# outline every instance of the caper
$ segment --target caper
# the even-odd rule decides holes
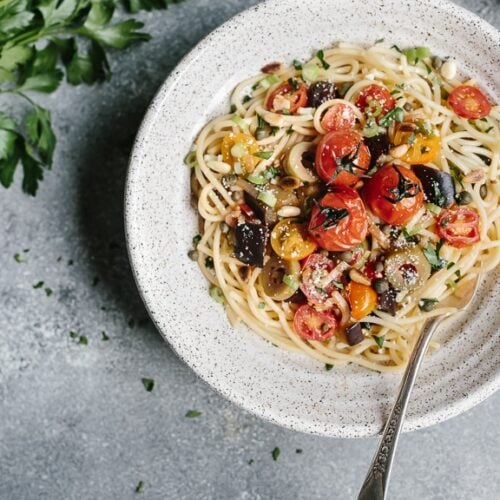
[[[432,65],[434,69],[439,69],[442,65],[443,63],[442,59],[438,56],[434,56],[432,59]]]
[[[283,278],[285,275],[290,276],[294,281],[299,281],[300,271],[300,265],[298,261],[287,261],[280,259],[277,255],[273,254],[264,266],[259,276],[259,281],[265,294],[275,300],[282,301],[287,299],[294,295],[295,290],[283,282]]]
[[[188,256],[191,260],[196,261],[197,261],[199,256],[199,252],[196,250],[191,250],[188,252]]]
[[[233,174],[226,174],[221,179],[223,187],[227,189],[232,186],[236,183],[238,179],[237,175]]]
[[[483,200],[487,197],[488,191],[486,184],[482,184],[480,187],[479,193],[481,197]]]
[[[231,193],[233,194],[231,196],[234,202],[239,202],[243,200],[243,191],[238,190]]]
[[[467,205],[471,203],[472,201],[472,197],[469,192],[465,191],[461,191],[456,197],[456,201],[458,205]]]
[[[377,278],[372,281],[372,285],[377,294],[381,294],[389,290],[389,284],[387,280],[381,278]]]
[[[353,252],[351,251],[345,251],[340,254],[340,259],[348,263],[348,262],[352,261],[353,257]]]

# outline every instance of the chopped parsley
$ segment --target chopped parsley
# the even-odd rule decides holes
[[[51,288],[47,287],[43,290],[45,291],[47,297],[49,297],[53,294],[53,290]]]
[[[379,348],[383,348],[383,347],[385,340],[385,335],[380,335],[382,336],[375,336],[373,337],[375,341],[379,347]]]
[[[383,116],[379,121],[379,124],[384,127],[387,127],[394,121],[401,123],[403,120],[404,116],[404,112],[403,108],[399,107],[396,107],[390,111]]]
[[[441,239],[439,243],[435,247],[430,243],[423,251],[424,254],[429,263],[430,263],[433,270],[439,270],[443,268],[447,264],[445,260],[439,256],[440,249],[445,241]]]
[[[254,156],[261,158],[266,160],[271,158],[273,154],[273,152],[271,151],[260,151],[255,153],[254,152]]]
[[[277,461],[278,457],[279,457],[281,452],[279,447],[275,447],[272,452],[272,457],[274,461]]]
[[[209,269],[214,269],[214,262],[212,257],[208,256],[205,260],[205,266]]]
[[[292,78],[290,78],[289,77],[288,82],[290,85],[295,91],[299,89],[299,83],[296,79]]]
[[[455,181],[463,188],[463,174],[461,170],[455,165],[454,164],[450,164],[449,169],[450,167],[450,172]]]
[[[402,54],[404,52],[396,45],[392,45],[391,48],[396,50],[398,52]]]
[[[492,129],[493,131],[493,128],[495,127],[491,126],[485,130],[485,133],[489,133]]]
[[[320,61],[324,69],[326,70],[330,68],[330,64],[325,61],[324,56],[324,52],[323,50],[319,50],[316,55],[317,55],[317,57]]]
[[[414,132],[412,132],[409,136],[407,140],[407,144],[411,146],[412,145],[415,143],[416,139],[416,133]]]
[[[428,312],[434,309],[436,305],[439,301],[438,299],[430,298],[421,298],[418,304],[419,309],[424,312]]]
[[[279,174],[279,169],[275,167],[270,167],[263,172],[263,177],[269,180],[273,179],[275,177]]]
[[[186,418],[196,418],[202,415],[202,412],[201,412],[197,410],[188,410],[185,415]]]
[[[77,333],[73,331],[70,331],[69,334],[70,338],[74,339],[78,337]]]
[[[86,336],[82,335],[80,335],[79,338],[78,343],[82,345],[88,345],[88,338]]]
[[[232,114],[236,112],[237,108],[235,104],[232,104],[230,108],[230,113]]]
[[[43,287],[44,283],[44,281],[40,281],[38,282],[34,285],[33,286],[34,289],[38,289]]]
[[[301,62],[295,59],[293,62],[293,65],[296,70],[302,70],[303,66]]]
[[[260,309],[264,309],[265,307],[265,302],[259,302],[258,307]]]
[[[383,38],[378,38],[380,39],[375,40],[374,44],[376,44],[383,43],[385,39]]]
[[[135,490],[136,493],[142,493],[144,489],[144,481],[140,480],[137,484]]]
[[[326,363],[325,366],[325,370],[328,371],[332,370],[334,366],[335,365]]]
[[[15,261],[18,263],[25,263],[26,261],[27,260],[18,253],[17,252],[14,256]]]
[[[147,392],[152,392],[154,388],[155,384],[155,383],[154,379],[146,378],[141,378],[142,383],[144,387]]]
[[[253,98],[249,95],[245,95],[242,100],[243,105],[244,104],[250,101]]]
[[[107,335],[105,331],[101,331],[102,341],[108,341],[110,337]]]
[[[303,452],[303,450],[299,448],[296,449],[296,454],[302,454]]]

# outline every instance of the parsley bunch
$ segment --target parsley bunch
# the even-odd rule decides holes
[[[92,84],[108,80],[111,75],[106,50],[126,48],[136,42],[149,40],[150,35],[139,31],[144,25],[132,18],[119,22],[112,22],[119,0],[0,0],[0,96],[8,94],[17,96],[29,105],[30,111],[19,119],[0,111],[0,182],[6,189],[12,184],[17,166],[22,165],[23,175],[22,188],[24,192],[34,196],[46,170],[51,168],[56,139],[51,123],[51,114],[32,99],[31,92],[51,93],[56,90],[64,77],[70,85]],[[123,7],[129,12],[162,8],[183,0],[122,0]]]

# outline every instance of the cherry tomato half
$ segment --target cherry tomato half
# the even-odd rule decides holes
[[[321,304],[329,297],[335,288],[334,284],[330,282],[325,286],[322,282],[329,274],[333,270],[335,266],[334,262],[330,259],[318,253],[314,253],[309,256],[304,263],[302,271],[300,288],[311,304]]]
[[[271,234],[271,246],[276,254],[285,260],[302,260],[316,250],[317,246],[315,242],[309,236],[306,229],[302,224],[296,223],[289,219],[285,219],[276,224]]]
[[[306,85],[297,82],[297,88],[286,82],[271,90],[268,95],[266,101],[266,108],[270,111],[278,113],[283,113],[284,109],[287,109],[290,114],[296,113],[299,108],[307,105],[308,98]],[[283,100],[281,106],[277,99],[279,97],[289,102],[285,108],[283,105]]]
[[[295,331],[303,340],[321,341],[325,341],[334,335],[337,324],[336,318],[330,313],[317,311],[311,305],[302,305],[296,312],[294,316],[293,325]]]
[[[363,191],[363,198],[374,215],[378,217],[383,221],[390,224],[401,225],[410,220],[423,205],[423,193],[422,186],[419,180],[411,170],[399,165],[387,164],[375,173],[373,177],[367,181]]]
[[[479,241],[480,237],[479,230],[479,217],[476,211],[469,208],[457,208],[445,210],[441,213],[437,220],[437,234],[449,244],[457,248],[461,248],[469,246]]]
[[[321,125],[326,132],[352,129],[355,125],[356,121],[356,117],[352,106],[339,102],[329,108],[321,119]]]
[[[346,251],[356,246],[364,240],[367,234],[368,224],[366,212],[364,205],[356,190],[345,186],[336,186],[331,193],[326,194],[320,201],[318,206],[313,207],[309,224],[309,231],[319,246],[330,251]]]
[[[352,281],[346,286],[347,299],[351,309],[351,315],[354,320],[359,321],[377,308],[377,293],[369,286]]]
[[[390,93],[388,89],[382,86],[375,84],[371,84],[361,90],[355,105],[362,111],[372,115],[376,114],[377,118],[384,116],[396,106],[396,101]]]
[[[409,149],[400,159],[410,164],[423,164],[433,162],[439,154],[441,149],[441,140],[439,136],[427,136],[423,134],[416,134],[412,144],[408,143],[411,133],[407,132],[397,131],[394,137],[394,145],[409,144]]]
[[[252,172],[261,159],[254,155],[259,151],[259,147],[254,137],[245,133],[239,133],[235,134],[231,132],[222,138],[221,151],[223,157],[223,161],[232,165],[239,161],[248,174]]]
[[[370,153],[360,134],[353,130],[340,130],[338,131],[333,131],[323,136],[316,149],[315,164],[318,175],[328,184],[352,186],[359,181],[359,176],[366,173],[370,164]]]
[[[485,117],[490,113],[492,107],[484,93],[476,87],[469,85],[460,85],[453,89],[448,98],[448,103],[456,114],[461,117],[468,119],[477,119]]]

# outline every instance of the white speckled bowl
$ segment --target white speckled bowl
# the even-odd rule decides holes
[[[371,43],[380,38],[402,46],[422,45],[431,47],[434,53],[452,56],[465,71],[481,82],[498,102],[500,87],[500,35],[493,27],[458,6],[435,0],[367,2],[359,0],[277,0],[265,2],[237,16],[213,32],[184,59],[164,83],[150,107],[139,132],[131,159],[126,190],[126,227],[130,257],[138,286],[147,307],[160,332],[184,361],[200,376],[226,397],[256,415],[296,430],[330,436],[355,437],[374,435],[380,431],[400,379],[399,375],[383,375],[352,366],[325,372],[324,367],[304,357],[275,348],[245,327],[231,329],[221,306],[209,298],[206,283],[197,267],[186,255],[196,230],[196,216],[190,206],[189,173],[182,160],[201,127],[209,118],[227,109],[229,93],[239,81],[258,72],[265,62],[310,57],[313,52],[338,40]],[[426,361],[410,403],[405,430],[411,430],[437,423],[466,410],[492,394],[500,386],[500,315],[498,309],[498,274],[490,274],[468,316],[439,334],[444,347]]]

